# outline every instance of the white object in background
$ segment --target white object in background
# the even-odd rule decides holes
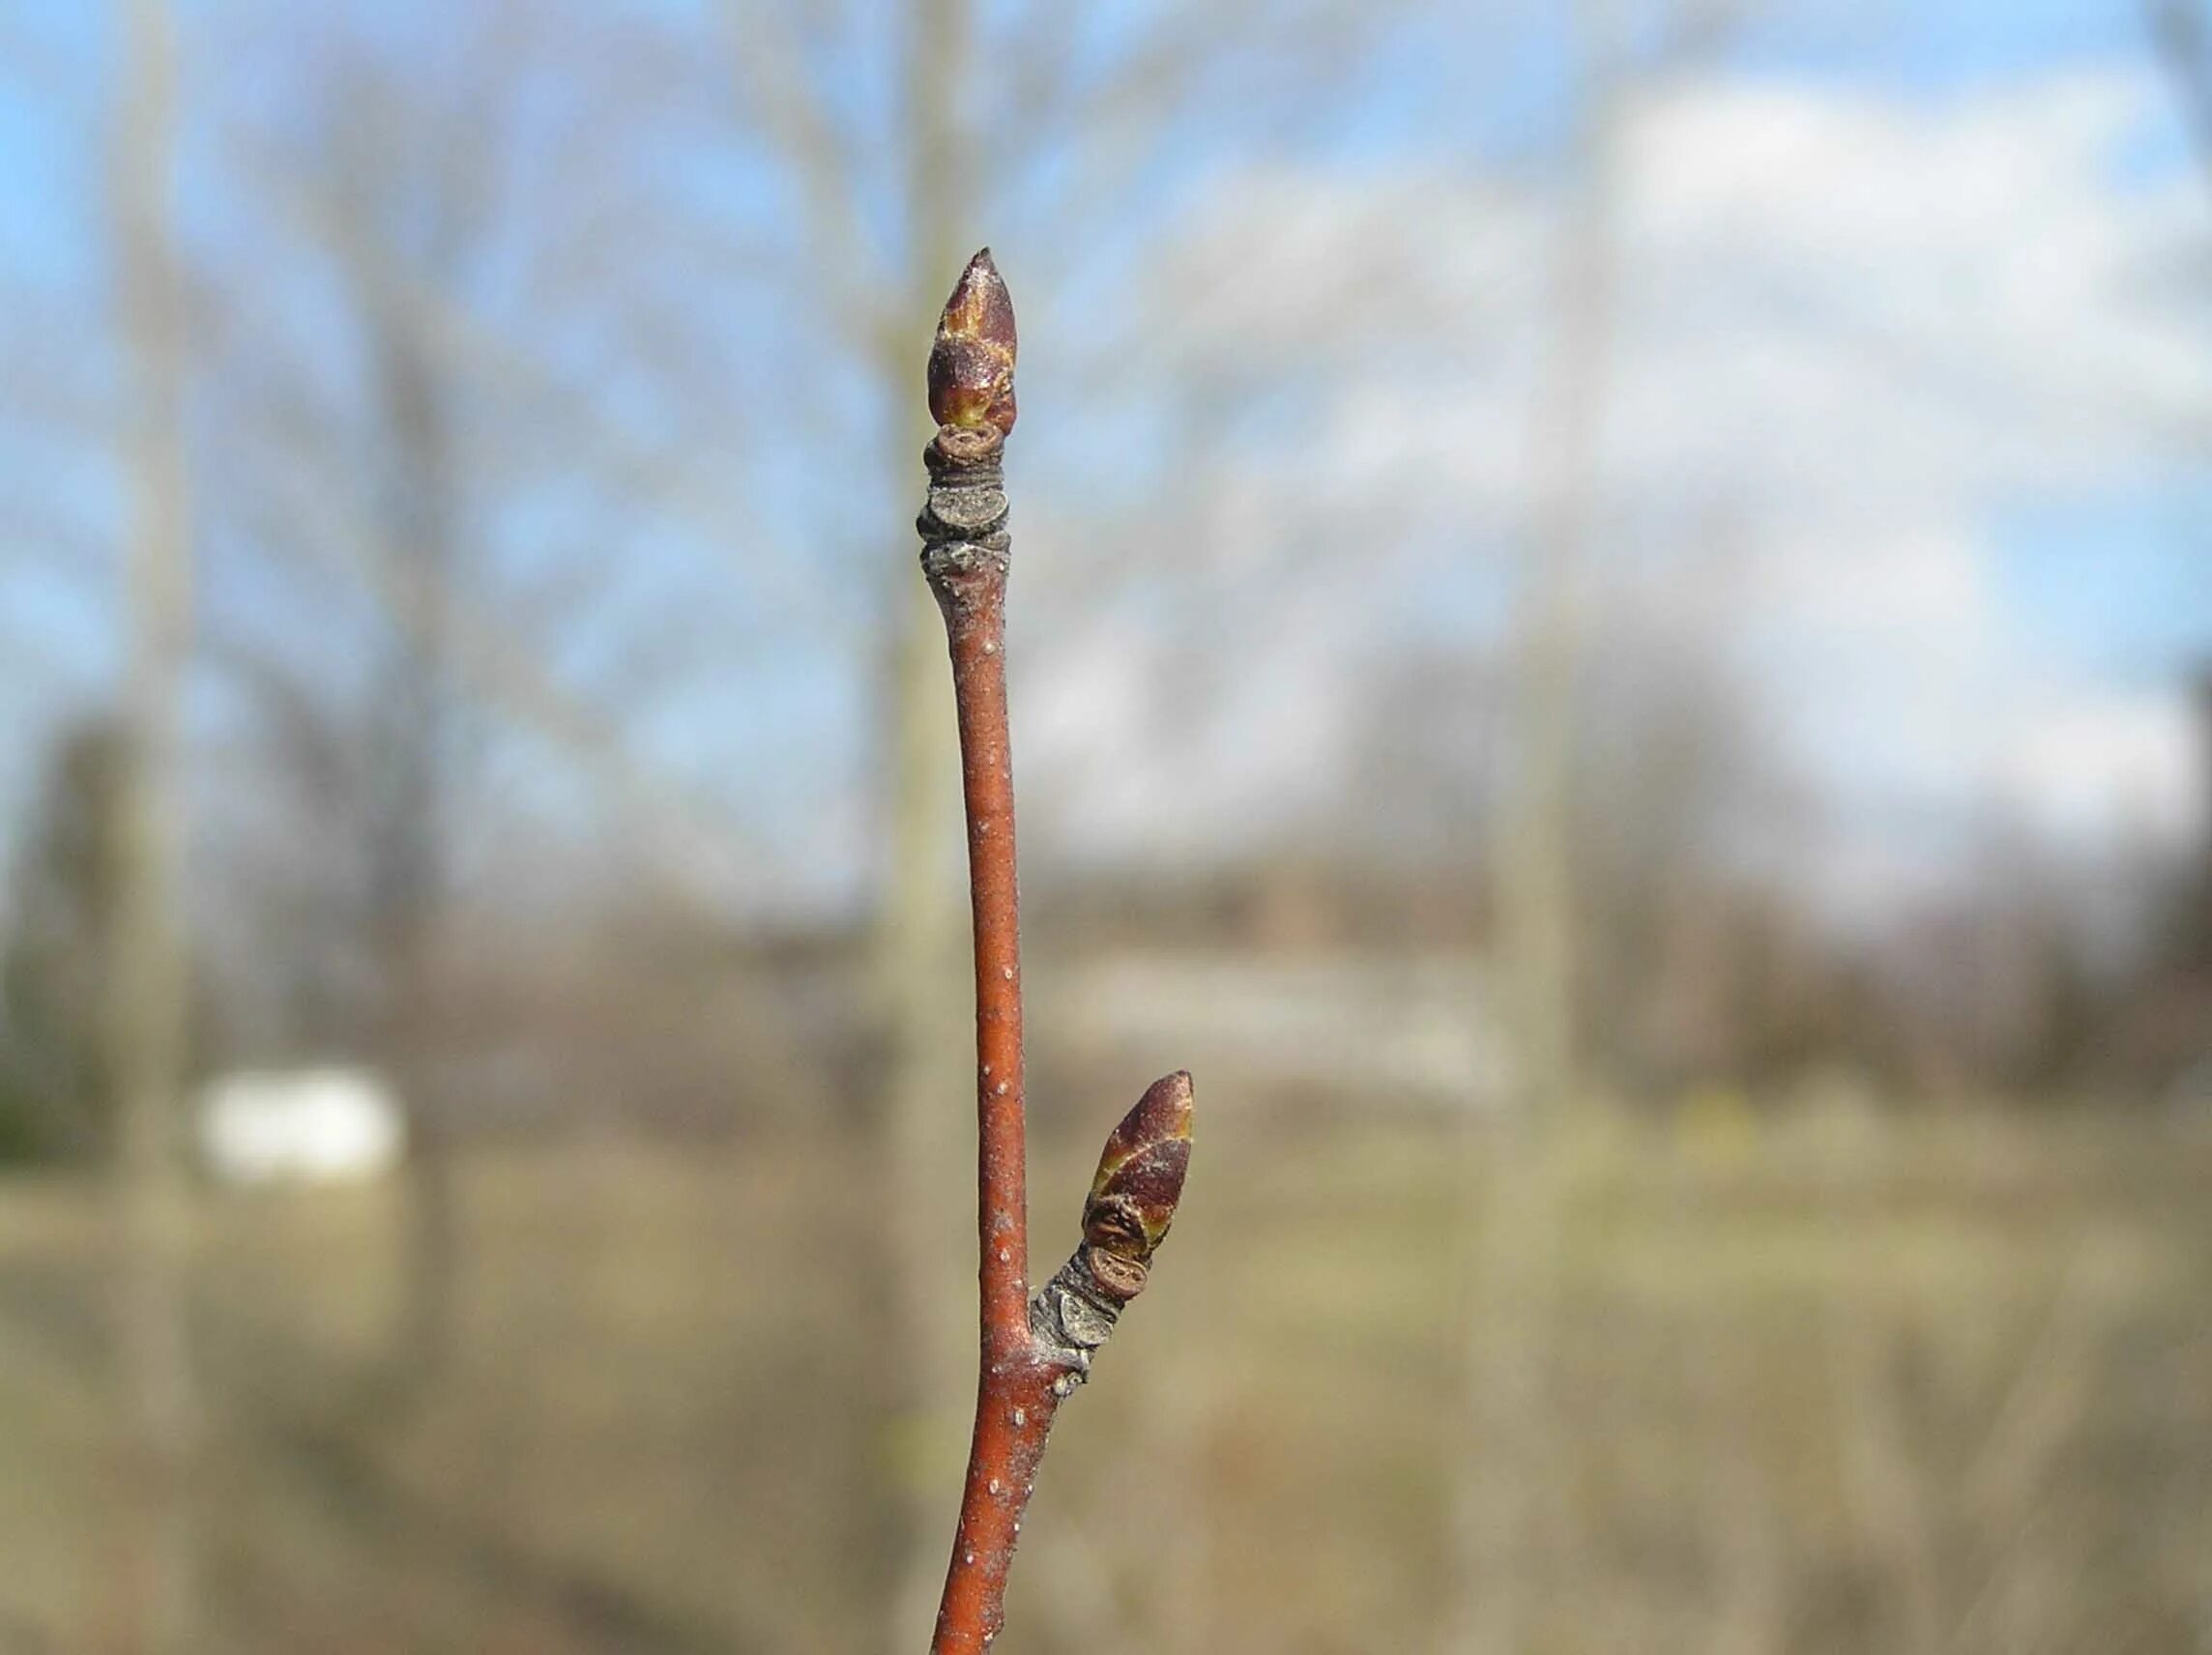
[[[405,1148],[404,1115],[392,1089],[371,1070],[329,1067],[303,1070],[238,1072],[216,1079],[202,1091],[197,1119],[201,1151],[209,1171],[220,1182],[235,1185],[363,1182],[381,1177],[399,1164]]]

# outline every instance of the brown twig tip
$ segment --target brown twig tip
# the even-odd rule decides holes
[[[1111,1133],[1104,1147],[1083,1213],[1083,1237],[1094,1251],[1143,1268],[1170,1231],[1187,1172],[1191,1146],[1194,1094],[1189,1073],[1179,1070],[1154,1083]]]
[[[939,425],[967,429],[994,428],[1002,438],[1009,434],[1016,421],[1014,375],[1018,339],[1011,298],[987,247],[975,253],[963,272],[943,311],[927,364],[928,408]]]

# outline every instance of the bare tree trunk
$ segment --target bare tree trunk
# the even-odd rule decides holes
[[[1543,1558],[1530,1534],[1543,1513],[1538,1494],[1554,1453],[1544,1390],[1551,1350],[1558,1168],[1558,1134],[1510,1126],[1489,1135],[1470,1129],[1462,1187],[1469,1192],[1463,1215],[1465,1416],[1449,1495],[1457,1562],[1442,1610],[1441,1649],[1451,1655],[1511,1655],[1533,1644],[1532,1589],[1541,1583]]]
[[[1743,1313],[1714,1306],[1682,1331],[1680,1350],[1690,1367],[1689,1385],[1700,1401],[1696,1418],[1712,1446],[1712,1460],[1705,1472],[1703,1522],[1713,1568],[1711,1613],[1703,1646],[1713,1655],[1763,1655],[1788,1647],[1789,1581],[1776,1503],[1751,1430],[1756,1417],[1757,1377],[1751,1326]]]
[[[113,832],[117,907],[109,952],[108,1054],[119,1116],[117,1192],[122,1257],[118,1346],[131,1447],[125,1509],[115,1524],[119,1554],[108,1608],[120,1648],[151,1655],[186,1650],[193,1644],[192,1538],[188,1489],[198,1431],[188,1344],[185,1279],[189,1261],[189,1191],[180,1158],[188,989],[177,886],[181,806],[178,769],[180,707],[191,627],[189,512],[183,427],[184,315],[169,226],[177,50],[165,0],[131,0],[123,18],[129,56],[121,102],[115,181],[122,318],[132,366],[127,463],[131,517],[129,555],[126,733]]]
[[[1886,1570],[1887,1646],[1905,1655],[1931,1655],[1944,1646],[1946,1615],[1942,1583],[1935,1556],[1936,1536],[1925,1475],[1912,1451],[1890,1366],[1899,1332],[1891,1286],[1901,1273],[1891,1251],[1855,1236],[1831,1310],[1829,1337],[1837,1422],[1847,1487],[1869,1556]]]
[[[436,994],[432,978],[439,917],[446,899],[447,798],[450,786],[452,695],[449,612],[455,569],[448,421],[425,341],[389,293],[371,293],[382,409],[391,449],[382,551],[394,583],[410,595],[410,623],[398,623],[385,672],[384,762],[373,808],[372,928],[381,993],[372,1039],[378,1061],[401,1090],[409,1128],[406,1223],[402,1242],[399,1318],[371,1407],[388,1423],[402,1423],[434,1392],[450,1366],[458,1332],[460,1225],[448,1125],[434,1092]]]
[[[973,1291],[964,1227],[940,1198],[967,1181],[971,1154],[963,982],[964,901],[955,857],[959,802],[956,732],[944,692],[946,646],[936,603],[901,555],[887,564],[892,634],[882,721],[891,744],[890,879],[874,942],[876,984],[882,997],[886,1048],[880,1137],[892,1210],[885,1234],[892,1253],[893,1313],[904,1319],[902,1390],[891,1405],[900,1450],[894,1457],[894,1576],[884,1645],[901,1652],[919,1646],[934,1614],[943,1575],[943,1536],[962,1461],[974,1350],[957,1308]],[[907,79],[909,295],[933,294],[947,287],[972,249],[965,221],[972,154],[950,96],[964,82],[973,23],[969,0],[927,0],[912,9]],[[917,371],[936,318],[934,301],[911,305],[913,335],[887,338],[878,375],[903,408],[918,406]],[[905,437],[895,475],[905,477],[935,426],[917,419],[895,426]]]
[[[1521,656],[1514,693],[1516,784],[1511,790],[1500,908],[1511,997],[1522,1044],[1521,1088],[1537,1118],[1554,1118],[1569,1107],[1577,1087],[1571,770],[1578,669],[1579,607],[1597,493],[1615,264],[1613,163],[1616,91],[1605,0],[1586,0],[1577,10],[1583,36],[1584,86],[1559,234],[1553,361],[1532,423],[1529,536],[1520,623]]]
[[[1530,1583],[1542,1584],[1547,1558],[1536,1541],[1548,1519],[1539,1493],[1554,1476],[1556,1451],[1544,1379],[1551,1360],[1560,1213],[1569,1197],[1565,1124],[1579,1089],[1576,1035],[1571,769],[1577,667],[1578,600],[1596,492],[1613,285],[1615,72],[1605,0],[1585,0],[1577,10],[1584,81],[1560,224],[1552,359],[1532,419],[1530,510],[1512,714],[1514,766],[1499,874],[1503,1000],[1518,1047],[1510,1118],[1491,1132],[1471,1131],[1467,1191],[1481,1191],[1481,1216],[1469,1218],[1468,1437],[1461,1445],[1452,1502],[1463,1558],[1443,1619],[1446,1649],[1508,1655],[1531,1642]]]
[[[883,1234],[890,1255],[888,1313],[899,1321],[898,1393],[890,1398],[893,1578],[884,1647],[901,1652],[918,1647],[934,1613],[942,1574],[941,1541],[959,1478],[973,1335],[957,1310],[974,1286],[960,1250],[959,1206],[934,1198],[960,1186],[967,1163],[961,975],[959,893],[947,882],[956,767],[951,721],[943,715],[944,644],[919,628],[942,629],[925,592],[899,595],[888,697],[895,792],[890,801],[891,879],[874,941],[876,981],[882,997],[885,1054],[877,1132],[890,1211]]]

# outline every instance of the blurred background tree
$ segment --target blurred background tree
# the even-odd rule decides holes
[[[11,1160],[82,1158],[112,1147],[113,1108],[104,1069],[98,1013],[103,1001],[114,916],[112,830],[119,737],[112,724],[95,722],[63,732],[49,760],[13,874],[6,956],[0,973],[6,1012],[5,1083],[0,1091],[0,1141]]]

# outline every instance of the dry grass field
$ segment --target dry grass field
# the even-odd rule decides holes
[[[1227,1111],[1210,1122],[1168,1266],[1063,1427],[1025,1544],[1005,1646],[1024,1651],[1353,1652],[1476,1649],[1502,1623],[1526,1652],[2189,1655],[2212,1644],[2212,1133],[1961,1112],[1908,1125],[1809,1113],[1756,1127],[1723,1110],[1667,1129],[1612,1123],[1504,1151],[1420,1118],[1266,1118]],[[900,1545],[882,1490],[960,1445],[888,1411],[901,1351],[881,1336],[879,1206],[859,1145],[827,1135],[736,1144],[537,1147],[470,1159],[456,1281],[462,1333],[444,1371],[396,1402],[378,1359],[393,1305],[399,1189],[210,1198],[197,1260],[197,1336],[209,1415],[198,1500],[210,1646],[228,1655],[379,1652],[855,1651],[884,1649]],[[97,1649],[113,1473],[98,1190],[59,1178],[0,1185],[0,1651]],[[1083,1155],[1055,1133],[1040,1154],[1039,1190],[1077,1187]],[[1040,1251],[1067,1239],[1040,1196]]]

